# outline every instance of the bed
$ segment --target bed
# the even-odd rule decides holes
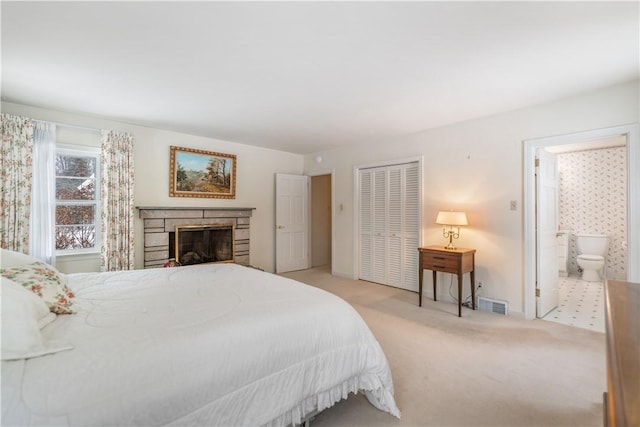
[[[2,250],[2,425],[222,425],[227,426],[296,425],[353,393],[364,392],[371,404],[395,417],[401,416],[394,400],[391,373],[383,351],[360,316],[349,304],[332,294],[283,277],[234,264],[207,264],[185,267],[65,275],[25,255]],[[33,289],[33,271],[43,280],[54,280],[49,290]]]

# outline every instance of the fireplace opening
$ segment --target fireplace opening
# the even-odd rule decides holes
[[[209,225],[198,225],[196,226],[176,226],[176,231],[169,234],[169,253],[173,255],[176,261],[181,265],[190,265],[203,263],[224,262],[234,262],[234,245],[233,226]]]

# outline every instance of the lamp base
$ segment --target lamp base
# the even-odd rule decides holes
[[[453,239],[458,237],[458,233],[454,233],[453,230],[451,230],[446,234],[449,234],[445,237],[449,237],[449,243],[448,245],[444,247],[444,249],[449,250],[454,250],[457,248],[452,244]]]

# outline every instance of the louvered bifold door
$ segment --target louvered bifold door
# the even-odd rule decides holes
[[[372,267],[372,281],[378,283],[387,284],[387,268],[386,264],[387,254],[387,211],[388,207],[387,198],[387,173],[386,169],[375,169],[373,172],[373,188],[372,192],[373,222]]]
[[[411,290],[417,291],[419,230],[419,175],[418,162],[405,164],[360,170],[359,206],[359,263],[360,267],[359,278],[361,279]]]
[[[373,223],[372,194],[372,186],[373,175],[370,169],[360,170],[359,177],[360,186],[359,193],[359,278],[363,280],[373,281],[372,245]]]
[[[388,255],[386,258],[387,279],[386,284],[397,287],[403,287],[403,247],[402,243],[403,231],[403,196],[402,185],[403,171],[401,166],[388,167],[387,173],[388,181],[388,204],[387,241]]]
[[[402,255],[403,265],[402,274],[403,272],[402,288],[414,291],[418,291],[418,253],[420,230],[420,196],[419,173],[418,162],[406,164],[404,171],[404,180],[403,185],[404,195],[403,200],[404,204],[403,209],[403,253]]]

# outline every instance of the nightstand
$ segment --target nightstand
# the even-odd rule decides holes
[[[458,275],[458,314],[461,318],[463,274],[470,272],[472,304],[472,309],[475,310],[475,286],[474,259],[475,249],[457,248],[452,250],[446,249],[442,246],[428,246],[418,248],[419,252],[419,306],[422,306],[423,272],[424,269],[432,270],[433,278],[433,298],[436,302],[436,271],[444,272]]]

